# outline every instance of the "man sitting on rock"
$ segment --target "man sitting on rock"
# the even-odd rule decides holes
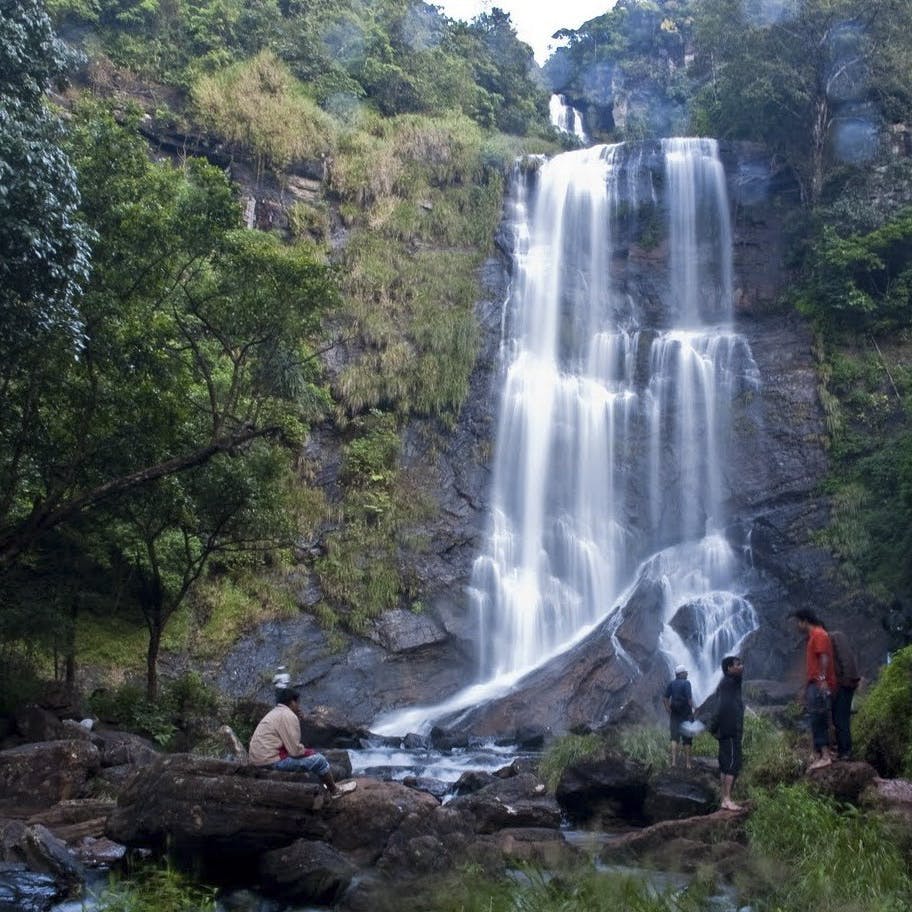
[[[301,732],[299,716],[299,692],[288,688],[276,691],[277,706],[267,713],[256,728],[250,741],[249,758],[252,765],[286,771],[302,771],[316,775],[334,799],[354,790],[358,784],[353,780],[336,783],[330,769],[329,763],[323,755],[301,744]]]

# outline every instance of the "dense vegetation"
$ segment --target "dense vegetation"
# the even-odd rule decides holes
[[[0,435],[0,559],[3,576],[0,675],[5,706],[23,697],[34,672],[75,678],[77,658],[135,672],[139,629],[146,628],[146,691],[157,695],[157,656],[163,644],[214,659],[246,625],[289,606],[282,580],[294,552],[319,542],[312,560],[325,596],[315,609],[325,625],[361,629],[368,618],[400,603],[420,607],[402,552],[421,545],[409,536],[409,525],[434,511],[434,503],[399,470],[399,433],[410,415],[452,423],[465,396],[475,353],[476,270],[494,235],[508,164],[521,146],[548,148],[547,100],[528,47],[518,41],[508,16],[496,10],[470,23],[453,22],[429,4],[404,2],[73,2],[38,3],[4,1],[0,56],[0,139],[3,353]],[[160,128],[219,140],[218,161],[250,162],[253,182],[289,213],[282,235],[243,228],[238,195],[222,168],[196,157],[151,157],[148,136]],[[339,496],[330,504],[322,488],[309,484],[300,449],[314,421],[336,422],[345,437]],[[289,201],[290,182],[308,160],[323,169],[323,194]],[[44,98],[78,57],[84,55],[76,89],[66,94],[67,123]],[[331,255],[330,232],[345,230],[345,248]],[[336,370],[326,373],[321,356],[334,349]]]

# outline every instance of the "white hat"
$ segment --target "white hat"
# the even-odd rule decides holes
[[[675,675],[683,674],[687,674],[687,668],[683,665],[678,664],[674,669]]]

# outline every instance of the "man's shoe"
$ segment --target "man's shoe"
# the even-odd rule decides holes
[[[357,782],[354,780],[347,780],[336,783],[336,790],[330,794],[333,800],[340,798],[344,795],[352,792],[357,789]]]

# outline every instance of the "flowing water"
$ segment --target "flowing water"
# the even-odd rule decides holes
[[[599,146],[562,154],[515,178],[510,211],[515,245],[512,284],[503,319],[502,382],[488,534],[473,569],[470,592],[478,613],[479,683],[436,708],[415,708],[378,721],[376,730],[394,733],[417,729],[429,719],[504,693],[526,672],[580,639],[600,621],[620,609],[633,586],[643,579],[655,581],[663,592],[664,627],[657,645],[671,667],[680,662],[688,666],[698,702],[717,682],[719,661],[757,627],[756,615],[736,582],[750,554],[725,534],[731,485],[728,454],[733,400],[759,387],[759,377],[747,341],[732,329],[732,238],[725,178],[714,140],[669,138],[658,147]],[[625,253],[634,243],[669,279],[648,284],[641,266],[634,276]]]
[[[574,135],[583,143],[588,142],[584,127],[582,114],[568,103],[564,95],[552,94],[549,103],[551,124],[562,132]]]

